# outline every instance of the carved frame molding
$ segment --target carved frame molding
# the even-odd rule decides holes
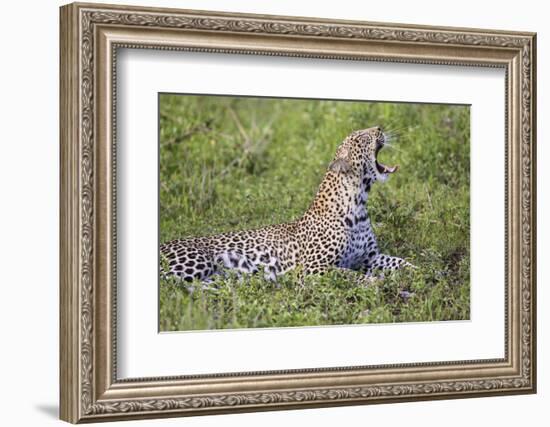
[[[61,84],[60,88],[61,182],[61,341],[61,419],[74,422],[200,414],[489,395],[503,393],[533,393],[536,387],[535,294],[536,259],[535,110],[535,34],[525,33],[268,16],[85,4],[73,4],[61,7]],[[507,138],[506,197],[507,294],[505,359],[495,360],[372,367],[356,367],[167,378],[149,378],[121,381],[116,379],[116,269],[115,194],[114,177],[117,160],[113,149],[116,124],[116,50],[121,47],[291,56],[339,59],[501,67],[506,69]]]

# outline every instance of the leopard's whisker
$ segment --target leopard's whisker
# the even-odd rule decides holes
[[[384,134],[386,138],[397,138],[402,136],[402,134],[398,132],[385,132]]]
[[[391,143],[398,142],[402,137],[398,135],[394,135],[390,134],[391,135],[386,135],[386,140],[385,138],[386,144]]]
[[[402,134],[410,132],[410,130],[414,129],[413,127],[409,126],[393,127],[389,126],[384,130],[384,134]]]
[[[388,127],[384,129],[384,133],[395,133],[405,131],[409,128],[407,127],[403,127],[403,126],[401,127]]]
[[[399,138],[403,137],[403,134],[395,132],[388,132],[386,133],[385,134],[386,138],[395,139],[395,138]]]

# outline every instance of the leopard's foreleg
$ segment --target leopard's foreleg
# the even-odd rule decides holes
[[[365,266],[365,271],[367,275],[372,275],[374,271],[379,270],[395,270],[400,269],[406,267],[410,267],[415,268],[415,266],[407,261],[401,258],[384,254],[378,254],[367,264]]]

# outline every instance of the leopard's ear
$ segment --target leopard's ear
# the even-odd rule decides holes
[[[342,158],[338,158],[330,163],[329,168],[329,170],[337,173],[341,173],[345,174],[350,172],[351,170],[351,166],[347,159]]]

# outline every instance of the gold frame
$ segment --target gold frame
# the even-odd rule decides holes
[[[82,422],[344,405],[536,392],[535,285],[536,268],[535,73],[536,34],[532,33],[360,22],[91,4],[72,4],[61,7],[60,135],[61,139],[60,298],[60,418],[73,423]],[[207,375],[187,377],[117,380],[115,328],[116,304],[116,258],[114,159],[116,52],[118,47],[144,48],[325,58],[500,67],[506,70],[506,186],[506,296],[505,355],[504,359],[414,364]]]

